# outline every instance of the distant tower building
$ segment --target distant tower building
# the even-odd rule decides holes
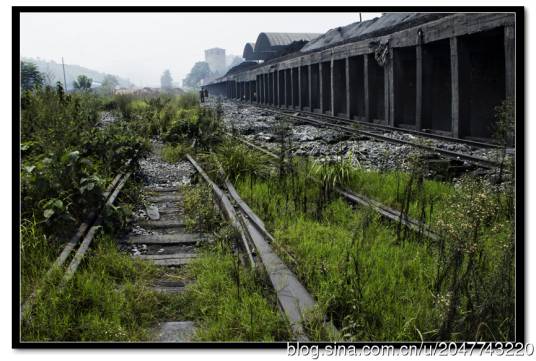
[[[205,60],[208,64],[212,72],[216,72],[221,73],[225,70],[226,62],[226,53],[225,49],[217,48],[213,48],[205,50]]]

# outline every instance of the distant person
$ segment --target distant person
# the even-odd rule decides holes
[[[208,100],[209,92],[208,94],[208,89],[205,89],[204,92],[205,99],[206,97]]]
[[[199,93],[200,97],[200,102],[203,103],[204,101],[204,91],[202,90],[201,89]]]

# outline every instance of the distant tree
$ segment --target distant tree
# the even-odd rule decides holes
[[[92,79],[84,75],[79,75],[77,78],[77,80],[73,81],[73,85],[75,89],[80,90],[88,90],[91,88],[92,80]]]
[[[101,90],[106,94],[110,95],[112,94],[115,87],[119,85],[118,79],[115,76],[107,74],[104,78],[101,84]]]
[[[54,73],[50,68],[48,64],[45,72],[41,73],[43,74],[44,84],[46,84],[48,86],[54,86],[56,77]]]
[[[43,74],[39,72],[36,65],[30,62],[25,62],[21,61],[21,88],[24,90],[30,90],[36,87],[42,86],[44,82],[44,78]]]
[[[163,73],[161,77],[161,89],[169,90],[173,88],[173,80],[170,72],[167,68]]]
[[[212,75],[211,71],[207,62],[196,62],[190,72],[184,80],[184,85],[188,87],[193,88],[199,87],[202,80],[209,79]]]

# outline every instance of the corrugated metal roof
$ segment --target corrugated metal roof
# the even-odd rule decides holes
[[[323,34],[317,33],[271,33],[261,32],[259,35],[255,44],[255,51],[271,51],[275,50],[274,47],[286,46],[294,42],[299,41],[309,41],[314,39],[318,37]]]
[[[306,52],[332,46],[336,44],[352,41],[357,41],[377,36],[381,36],[432,21],[451,14],[443,13],[387,13],[379,17],[366,21],[353,23],[349,25],[329,30],[328,32],[306,44],[301,50],[301,52]]]
[[[249,59],[253,61],[255,43],[253,42],[249,42],[245,44],[242,57],[247,60]]]

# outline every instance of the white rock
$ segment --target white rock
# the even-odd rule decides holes
[[[154,205],[152,205],[146,207],[147,214],[151,220],[159,220],[160,218],[158,207]]]

